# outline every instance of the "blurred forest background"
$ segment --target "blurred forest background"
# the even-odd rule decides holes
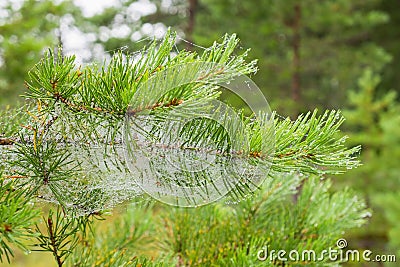
[[[300,112],[316,109],[342,109],[347,120],[342,129],[347,133],[352,144],[362,144],[363,149],[361,157],[364,166],[333,179],[336,187],[350,186],[365,196],[373,214],[368,225],[347,237],[352,248],[373,250],[374,252],[395,253],[400,257],[400,116],[399,92],[400,91],[400,2],[396,0],[331,0],[323,1],[311,0],[295,1],[253,0],[249,1],[229,0],[116,0],[106,7],[94,13],[80,4],[85,1],[15,0],[0,0],[0,105],[2,109],[18,105],[24,90],[24,82],[27,73],[41,57],[46,49],[62,45],[66,54],[77,54],[82,64],[106,60],[110,54],[122,48],[127,52],[135,50],[143,46],[148,38],[161,38],[169,26],[181,35],[177,47],[194,50],[211,45],[214,40],[221,40],[225,33],[237,33],[243,49],[251,48],[250,57],[258,59],[259,72],[252,78],[263,91],[273,110],[284,116],[296,117]],[[235,102],[235,97],[227,95],[228,100]],[[94,0],[92,6],[99,5]]]

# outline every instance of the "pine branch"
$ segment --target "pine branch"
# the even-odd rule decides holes
[[[10,258],[14,256],[14,248],[17,247],[25,252],[29,251],[25,241],[36,236],[32,229],[37,218],[38,220],[39,210],[35,208],[32,208],[31,201],[27,195],[27,190],[22,188],[16,181],[7,181],[0,172],[0,261],[3,262],[3,255],[10,263]]]
[[[79,238],[78,234],[81,228],[86,228],[86,225],[91,223],[93,221],[87,220],[80,220],[76,218],[64,216],[61,209],[59,208],[54,212],[51,208],[47,217],[42,217],[46,228],[46,234],[36,224],[36,232],[40,234],[36,238],[37,242],[34,246],[39,248],[33,250],[35,251],[47,251],[52,253],[56,262],[59,267],[63,266],[67,257],[71,254],[73,250],[78,244]]]
[[[37,106],[26,111],[29,119],[24,125],[24,132],[17,137],[10,136],[0,139],[0,149],[7,144],[7,154],[9,158],[17,157],[8,164],[7,177],[26,177],[33,194],[56,200],[66,208],[70,206],[93,212],[110,199],[107,194],[93,205],[86,201],[84,206],[76,202],[82,200],[77,184],[94,184],[96,180],[89,181],[92,177],[79,178],[81,173],[88,173],[97,170],[103,175],[127,177],[128,167],[125,159],[118,155],[124,145],[132,157],[148,157],[148,171],[140,165],[134,175],[141,177],[145,171],[150,183],[154,182],[162,190],[172,190],[171,185],[175,183],[192,188],[207,183],[212,187],[196,193],[206,196],[215,184],[214,177],[222,168],[229,170],[229,177],[222,179],[223,187],[232,193],[232,198],[242,198],[258,188],[270,169],[269,175],[296,171],[306,174],[340,173],[359,164],[355,157],[360,147],[347,149],[344,145],[345,137],[338,138],[339,126],[345,121],[338,111],[333,111],[318,115],[316,111],[301,116],[295,121],[274,119],[272,115],[264,112],[248,118],[233,108],[213,104],[219,97],[219,84],[227,83],[240,75],[256,72],[255,62],[245,63],[246,52],[236,57],[232,54],[238,42],[236,36],[226,36],[220,44],[216,43],[200,55],[182,50],[172,59],[171,54],[175,41],[175,35],[169,33],[160,44],[154,42],[140,52],[141,56],[116,53],[106,67],[89,66],[82,68],[75,65],[73,56],[65,57],[48,52],[30,73],[30,80],[27,84],[29,98],[37,100]],[[195,175],[185,162],[191,161],[203,164],[199,159],[215,156],[216,163],[206,171],[198,171]],[[91,157],[100,145],[105,153],[94,162]],[[72,145],[88,154],[86,158],[71,152]],[[164,170],[172,162],[179,165],[180,170]],[[71,194],[65,192],[64,188],[74,186]],[[131,127],[128,137],[124,136],[127,126]],[[241,168],[254,170],[239,174]],[[53,196],[41,193],[50,190]],[[85,193],[97,195],[89,190]],[[189,189],[185,194],[192,195]],[[99,191],[105,193],[105,188]]]
[[[0,192],[0,218],[5,222],[0,233],[8,238],[22,237],[12,228],[19,223],[27,227],[19,219],[31,219],[23,201],[18,203],[25,196],[59,204],[57,211],[52,210],[44,218],[45,232],[36,224],[36,249],[51,252],[58,266],[65,265],[67,257],[75,265],[94,265],[125,266],[129,264],[159,266],[157,259],[154,263],[128,253],[129,249],[143,249],[145,241],[162,243],[173,259],[165,258],[168,265],[218,265],[251,266],[260,264],[254,256],[262,245],[288,249],[310,247],[318,251],[331,247],[334,240],[345,229],[363,224],[368,213],[364,204],[348,190],[333,194],[328,193],[330,183],[319,179],[325,174],[337,174],[360,165],[356,157],[361,147],[347,148],[338,128],[345,121],[339,111],[327,111],[320,115],[316,111],[300,115],[295,121],[275,119],[275,114],[264,111],[249,116],[219,101],[219,87],[245,74],[256,72],[255,60],[246,64],[247,51],[241,55],[232,55],[239,40],[234,36],[225,36],[221,43],[215,43],[201,54],[181,50],[174,58],[172,53],[175,43],[175,34],[168,33],[161,43],[153,42],[137,54],[126,55],[121,52],[114,54],[110,62],[100,67],[94,64],[83,68],[75,65],[74,58],[48,52],[29,74],[27,97],[37,102],[17,111],[7,111],[0,121],[5,122],[0,131],[1,166],[4,170]],[[164,223],[157,229],[150,220],[155,216],[147,210],[143,213],[129,211],[122,221],[117,221],[117,231],[109,231],[101,238],[88,243],[86,232],[96,233],[92,219],[101,215],[103,211],[141,195],[145,192],[170,204],[196,206],[224,197],[227,202],[235,202],[236,206],[227,206],[220,203],[199,209],[159,210]],[[0,239],[0,257],[12,255],[9,244]],[[10,209],[16,213],[20,210],[27,213],[16,219],[4,210],[4,205],[11,205]],[[16,185],[25,194],[20,198],[9,185]],[[149,232],[164,232],[164,236],[153,238]],[[294,194],[299,195],[295,204],[290,197]],[[275,259],[271,264],[283,264]],[[341,219],[346,225],[338,224]]]
[[[51,245],[53,250],[52,251],[58,265],[60,267],[64,264],[63,263],[59,254],[58,247],[56,240],[55,234],[53,228],[53,222],[51,217],[50,216],[47,220],[47,224],[46,225],[48,228],[49,233],[50,245]]]
[[[276,147],[274,161],[272,168],[279,172],[285,172],[293,170],[298,170],[305,173],[317,173],[321,174],[330,173],[335,174],[342,173],[347,169],[355,168],[360,165],[357,155],[359,154],[361,147],[346,148],[344,144],[347,138],[346,136],[338,137],[339,128],[345,119],[341,115],[340,111],[326,111],[322,116],[317,116],[317,111],[300,116],[297,120],[292,122],[288,119],[276,123],[275,127],[276,139]]]

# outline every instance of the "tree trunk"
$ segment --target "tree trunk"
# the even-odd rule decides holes
[[[300,33],[301,11],[301,3],[296,3],[294,6],[294,18],[292,26],[293,36],[292,42],[293,58],[292,66],[293,70],[292,75],[292,87],[291,94],[292,98],[297,104],[301,99],[301,93],[300,70],[300,50],[301,38]]]
[[[195,19],[198,1],[199,0],[189,0],[188,15],[188,25],[186,29],[186,38],[188,42],[187,41],[186,49],[188,50],[192,50],[193,48],[193,33],[195,25]]]

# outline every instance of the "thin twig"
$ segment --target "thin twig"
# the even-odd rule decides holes
[[[51,244],[53,248],[53,255],[55,256],[58,266],[60,267],[64,264],[63,263],[60,256],[58,254],[58,250],[54,233],[53,228],[53,223],[52,218],[49,217],[47,221],[48,223],[48,227],[50,238]]]
[[[4,178],[9,179],[19,179],[28,178],[28,176],[14,175],[11,175],[7,176],[3,176]]]
[[[135,116],[136,114],[145,110],[151,110],[151,111],[159,107],[163,107],[168,108],[174,106],[178,106],[184,102],[184,100],[182,99],[173,98],[172,100],[166,103],[159,102],[152,105],[149,105],[143,108],[141,107],[139,107],[135,109],[130,109],[125,113],[129,116]]]
[[[13,145],[15,141],[13,139],[7,138],[0,138],[0,145]]]

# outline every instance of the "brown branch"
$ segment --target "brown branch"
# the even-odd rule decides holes
[[[63,263],[60,256],[58,254],[58,246],[56,242],[55,235],[53,229],[53,223],[52,218],[49,217],[47,221],[48,223],[49,236],[50,238],[52,248],[53,246],[53,251],[52,251],[56,259],[58,266],[60,267],[64,264]]]
[[[213,153],[216,155],[221,156],[240,156],[247,155],[247,157],[254,158],[266,159],[268,156],[259,151],[251,151],[246,154],[241,150],[235,151],[237,150],[232,150],[228,153],[221,151],[210,149],[198,147],[187,146],[183,146],[175,144],[164,144],[150,143],[154,148],[167,150],[182,149],[180,150],[195,151],[200,153],[204,153],[208,154]],[[148,148],[150,144],[143,142],[141,143],[137,142],[136,144],[143,147]]]
[[[59,101],[68,107],[70,110],[75,111],[84,111],[89,112],[93,110],[101,113],[108,114],[116,114],[114,111],[106,110],[99,107],[89,107],[82,105],[77,105],[73,103],[59,94],[60,93],[54,93],[53,96],[57,102],[58,101]]]
[[[60,101],[61,102],[67,106],[72,108],[77,109],[77,106],[71,102],[67,99],[65,98],[57,92],[53,94],[54,97],[56,101]]]
[[[8,176],[3,176],[4,178],[9,179],[17,179],[28,178],[28,176],[15,175],[12,175]]]
[[[224,72],[224,67],[221,67],[221,68],[217,70],[213,73],[208,73],[204,75],[199,77],[198,80],[200,81],[205,79],[211,76],[221,74]]]
[[[163,107],[168,108],[174,106],[178,106],[184,102],[184,100],[182,99],[173,98],[173,99],[166,103],[159,102],[152,105],[148,105],[145,107],[140,107],[133,109],[127,110],[126,114],[129,116],[134,116],[138,113],[146,110],[151,111],[155,110],[156,108]]]
[[[160,65],[158,66],[153,70],[150,72],[150,76],[151,75],[157,72],[162,70],[164,68],[162,67],[164,66]],[[145,74],[140,74],[135,80],[135,82],[139,82],[142,78],[144,75]]]
[[[41,168],[43,172],[43,184],[46,185],[49,183],[50,179],[50,173],[48,172],[44,163],[42,160],[42,158],[39,158],[40,169]]]
[[[59,116],[57,115],[53,117],[45,124],[45,125],[43,129],[39,132],[39,136],[40,135],[47,131],[54,123],[58,118]]]
[[[276,154],[275,156],[280,159],[283,158],[289,157],[296,154],[296,151],[291,151],[286,153],[280,154]],[[316,156],[312,153],[308,153],[310,152],[305,151],[306,153],[302,155],[300,155],[296,158],[300,158],[298,157],[305,159],[312,159]]]
[[[15,142],[15,140],[8,138],[0,138],[0,145],[13,145]]]

